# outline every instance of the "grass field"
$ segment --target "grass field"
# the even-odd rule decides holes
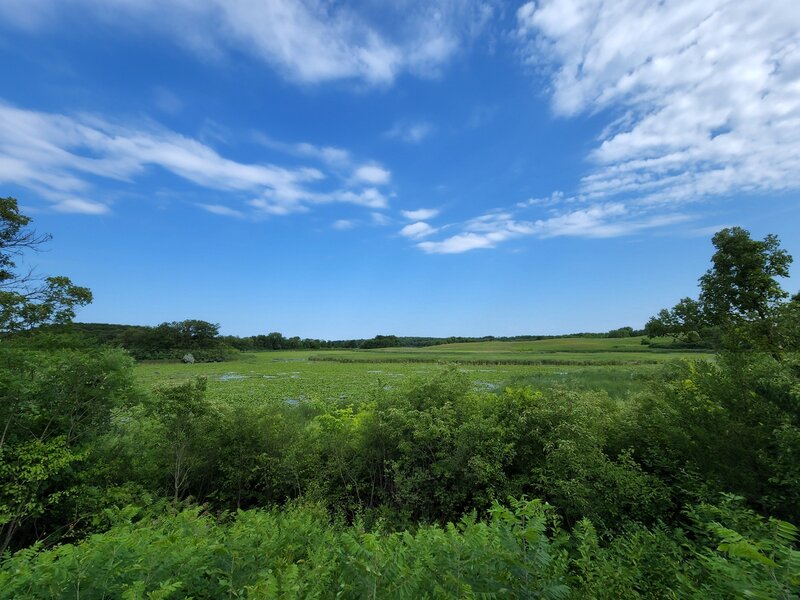
[[[310,356],[309,360],[344,362],[434,362],[468,364],[546,365],[561,366],[639,365],[654,364],[681,358],[694,358],[704,354],[695,351],[655,349],[641,344],[642,337],[616,339],[600,338],[562,338],[513,342],[494,341],[450,344],[420,348],[390,348],[370,350],[344,350],[332,352],[319,352]]]
[[[456,344],[415,349],[401,348],[364,350],[287,351],[244,353],[235,361],[186,365],[179,363],[140,363],[136,370],[139,380],[147,386],[183,381],[198,376],[207,376],[210,397],[222,400],[256,401],[263,400],[290,400],[304,398],[333,399],[348,402],[362,400],[371,390],[397,386],[410,376],[428,376],[452,363],[469,377],[476,389],[492,391],[507,386],[528,385],[537,388],[564,386],[579,389],[603,389],[616,398],[641,389],[650,375],[667,361],[688,358],[707,358],[709,354],[681,351],[654,350],[640,344],[640,338],[613,339],[561,338],[526,342],[484,342]]]

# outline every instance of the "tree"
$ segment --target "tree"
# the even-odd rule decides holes
[[[620,328],[611,330],[607,333],[607,338],[624,338],[633,336],[634,332],[633,328],[629,326],[625,326]]]
[[[650,319],[645,326],[645,333],[650,337],[668,337],[687,342],[691,342],[700,338],[699,332],[706,328],[706,325],[701,303],[691,298],[687,297],[682,299],[671,309],[663,309],[655,316]]]
[[[191,349],[198,348],[208,348],[218,344],[219,324],[215,324],[200,320],[192,319],[166,324],[175,330],[179,343],[178,347]]]
[[[164,428],[165,438],[166,461],[168,465],[169,479],[174,502],[177,503],[189,482],[189,478],[194,462],[194,457],[191,452],[193,446],[197,441],[197,434],[201,419],[208,415],[213,410],[205,395],[206,383],[205,377],[173,386],[156,389],[154,401],[151,406],[151,411]]]
[[[61,276],[41,278],[36,277],[32,270],[19,273],[17,262],[24,252],[38,249],[51,239],[50,235],[37,233],[27,227],[32,219],[20,213],[16,198],[0,198],[0,332],[19,331],[47,323],[67,323],[74,317],[76,308],[91,303],[92,295],[89,289],[74,285],[69,278]]]
[[[649,337],[671,336],[677,340],[710,342],[728,349],[759,349],[777,353],[797,343],[798,311],[793,309],[796,301],[784,302],[789,296],[776,279],[788,276],[792,258],[781,246],[777,236],[770,234],[762,240],[753,240],[747,230],[739,227],[722,229],[712,237],[712,242],[716,250],[712,257],[712,266],[699,280],[701,293],[699,300],[684,298],[672,309],[663,309],[646,324],[645,331]]]
[[[789,277],[789,267],[793,259],[787,252],[779,247],[780,242],[777,236],[770,234],[762,240],[753,240],[747,230],[739,227],[722,229],[711,240],[717,250],[712,257],[713,266],[700,279],[700,300],[705,317],[714,324],[724,326],[736,321],[747,321],[764,320],[790,295],[781,288],[775,277]]]

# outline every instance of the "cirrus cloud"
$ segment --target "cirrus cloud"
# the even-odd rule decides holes
[[[800,14],[793,0],[773,0],[759,3],[728,0],[618,0],[540,0],[524,4],[517,12],[517,35],[523,60],[549,79],[553,111],[560,116],[603,115],[607,124],[587,158],[590,166],[572,197],[557,191],[547,197],[519,202],[509,211],[487,214],[460,225],[461,231],[440,241],[427,240],[416,245],[427,253],[457,253],[494,246],[521,236],[550,237],[558,236],[613,237],[686,222],[694,218],[682,207],[688,202],[744,194],[767,194],[800,189]],[[547,216],[532,220],[519,214],[523,210],[547,211]]]
[[[545,218],[526,220],[511,212],[494,212],[479,216],[461,225],[461,232],[439,241],[427,241],[416,244],[420,249],[429,254],[455,254],[482,248],[493,248],[504,241],[531,236],[542,239],[557,237],[608,238],[628,235],[645,230],[689,221],[691,216],[677,212],[653,215],[644,210],[633,210],[622,203],[614,202],[554,213]]]
[[[98,214],[110,210],[93,185],[96,178],[130,185],[154,167],[203,189],[228,193],[232,199],[250,198],[249,205],[262,213],[279,215],[305,211],[315,204],[348,203],[375,209],[387,208],[388,201],[377,185],[388,179],[388,172],[373,166],[364,181],[376,184],[364,187],[363,182],[351,182],[327,173],[316,166],[285,167],[266,163],[244,163],[226,158],[208,145],[150,122],[133,125],[121,125],[93,115],[73,116],[22,109],[0,101],[0,182],[19,185],[32,190],[53,203],[54,210]],[[233,216],[239,211],[224,204],[200,204],[208,212]]]
[[[621,0],[613,3],[600,0],[542,0],[523,5],[517,13],[518,31],[526,61],[552,72],[552,105],[557,114],[569,116],[606,110],[616,115],[603,132],[589,158],[595,167],[583,178],[580,191],[585,198],[597,200],[618,196],[632,196],[639,202],[667,203],[753,192],[767,193],[800,188],[800,12],[795,1],[743,2],[728,0]]]
[[[201,2],[182,0],[106,0],[100,3],[95,0],[7,0],[0,4],[0,15],[7,24],[32,32],[64,27],[73,19],[80,25],[97,23],[120,30],[153,31],[207,59],[218,60],[230,54],[244,54],[268,65],[290,80],[306,85],[339,80],[355,80],[371,85],[389,85],[403,72],[426,76],[436,75],[458,50],[472,41],[495,13],[492,0],[451,0],[419,1],[381,4],[379,11],[365,6],[307,0],[208,0]]]

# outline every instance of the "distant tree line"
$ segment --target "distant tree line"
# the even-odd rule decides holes
[[[288,337],[279,332],[244,337],[219,334],[219,325],[202,320],[190,319],[181,321],[165,322],[155,326],[89,323],[47,324],[34,329],[12,334],[16,338],[23,338],[27,346],[33,344],[45,348],[69,348],[99,345],[125,348],[136,360],[179,360],[189,352],[197,362],[215,362],[233,358],[240,352],[295,350],[352,349],[373,349],[397,347],[415,348],[458,343],[496,341],[533,341],[569,337],[596,338],[620,338],[644,335],[643,331],[625,327],[602,333],[579,333],[564,335],[485,336],[481,337],[453,336],[443,338],[414,336],[378,335],[374,337],[340,340],[328,340],[312,338]]]
[[[179,360],[191,353],[192,360],[199,362],[219,362],[229,359],[238,354],[238,350],[227,344],[219,334],[219,325],[195,319],[165,322],[155,326],[144,326],[92,323],[61,323],[45,324],[33,329],[6,335],[6,338],[28,347],[37,347],[41,349],[75,349],[99,346],[123,348],[136,360]]]
[[[296,337],[287,338],[278,332],[247,337],[225,336],[221,338],[227,345],[242,351],[312,349],[371,349],[397,347],[414,348],[450,344],[495,341],[536,341],[548,339],[567,338],[619,338],[641,336],[645,334],[644,330],[639,330],[626,326],[606,332],[586,332],[557,335],[484,336],[479,337],[463,336],[436,337],[418,336],[377,335],[372,338],[363,338],[340,340],[328,340]]]

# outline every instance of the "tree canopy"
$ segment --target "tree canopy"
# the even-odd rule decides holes
[[[76,308],[92,302],[92,294],[88,288],[74,285],[68,277],[58,276],[38,277],[32,269],[20,270],[19,263],[25,252],[38,250],[51,239],[50,235],[37,233],[28,227],[32,219],[20,213],[16,198],[0,198],[0,332],[18,331],[49,323],[68,323],[75,315]]]
[[[771,234],[760,240],[752,239],[748,231],[740,227],[722,229],[712,237],[712,242],[716,250],[711,259],[712,265],[699,279],[700,289],[699,299],[683,298],[672,309],[663,309],[648,321],[644,331],[651,337],[672,337],[680,342],[714,344],[721,341],[731,347],[771,349],[785,345],[790,331],[796,329],[792,324],[797,312],[786,303],[789,293],[782,288],[778,278],[788,277],[792,256],[781,247],[778,237]]]
[[[776,277],[789,277],[789,267],[793,260],[786,250],[780,248],[779,238],[771,233],[762,240],[753,240],[748,231],[739,227],[722,229],[712,237],[712,242],[716,250],[711,260],[713,266],[700,279],[700,300],[706,319],[715,324],[722,325],[734,320],[750,321],[767,318],[770,312],[790,295],[782,288]]]

